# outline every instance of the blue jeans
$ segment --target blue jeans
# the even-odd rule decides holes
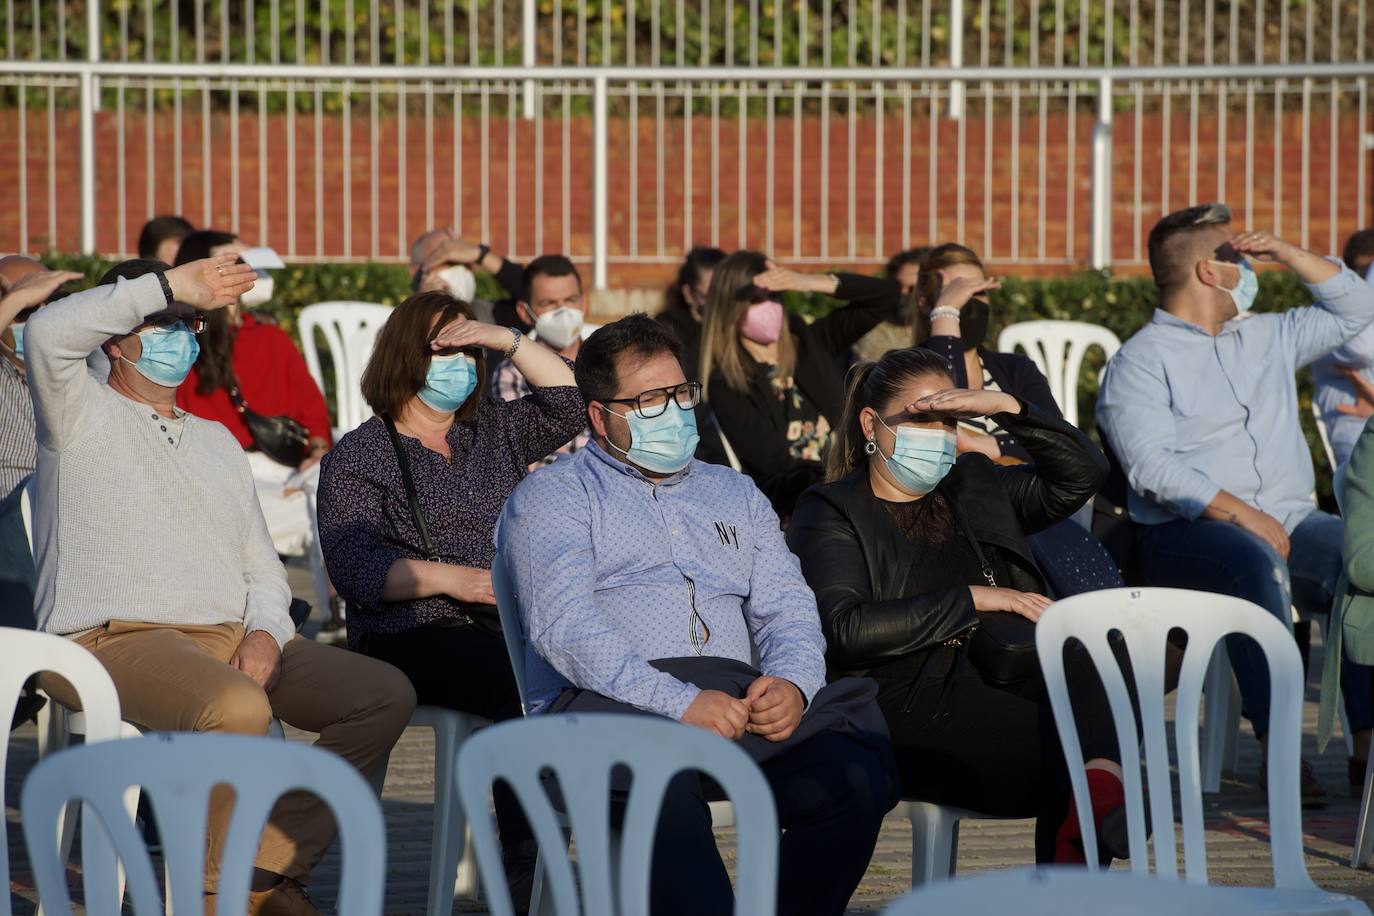
[[[1343,526],[1340,518],[1314,510],[1290,533],[1290,553],[1287,562],[1264,540],[1229,522],[1212,520],[1178,521],[1138,528],[1138,556],[1142,572],[1149,585],[1184,588],[1230,595],[1251,601],[1270,612],[1276,619],[1291,627],[1290,606],[1295,606],[1303,616],[1329,614],[1340,572]],[[1259,736],[1267,732],[1270,706],[1268,668],[1258,644],[1244,635],[1227,637],[1228,653],[1240,688],[1247,717]],[[1342,666],[1341,683],[1350,728],[1355,732],[1374,726],[1374,702],[1371,698],[1371,670],[1346,660]]]

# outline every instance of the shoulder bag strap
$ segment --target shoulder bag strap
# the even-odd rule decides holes
[[[426,559],[432,562],[442,562],[432,544],[413,480],[410,462],[394,422],[391,417],[382,417],[398,461],[403,482],[413,519],[418,530]]]
[[[952,499],[947,498],[950,510],[966,539],[973,550],[981,568],[982,574],[990,587],[998,588],[993,568],[986,555],[981,545]]]

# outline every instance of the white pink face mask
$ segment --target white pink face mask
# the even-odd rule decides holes
[[[772,344],[779,339],[785,318],[785,310],[780,302],[770,300],[750,305],[739,325],[739,331],[748,340],[763,345]]]

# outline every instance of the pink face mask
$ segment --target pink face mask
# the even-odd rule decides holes
[[[739,325],[740,333],[746,338],[758,344],[767,345],[775,342],[779,339],[785,316],[783,304],[776,301],[766,301],[750,306]]]

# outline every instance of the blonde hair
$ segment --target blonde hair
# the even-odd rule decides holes
[[[715,268],[708,293],[704,316],[700,363],[700,378],[703,384],[703,396],[709,398],[709,385],[713,372],[718,370],[728,388],[741,393],[747,389],[750,376],[748,355],[741,342],[738,325],[751,304],[748,296],[740,296],[752,287],[754,278],[766,270],[766,257],[757,251],[737,251],[726,258]],[[777,370],[780,377],[791,377],[795,362],[795,343],[785,320],[777,344]]]
[[[935,306],[942,291],[944,282],[940,270],[951,267],[965,265],[975,267],[984,272],[984,266],[977,254],[971,249],[955,243],[948,243],[931,249],[921,261],[917,282],[913,290],[916,306],[913,311],[913,346],[919,346],[930,337],[930,324],[929,313]]]

